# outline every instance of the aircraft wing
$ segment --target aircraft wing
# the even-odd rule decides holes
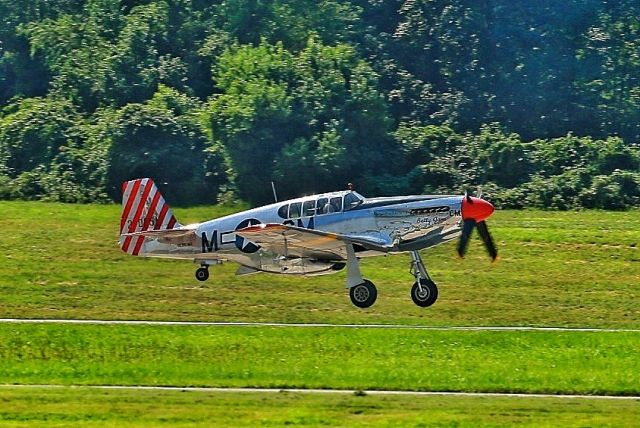
[[[355,244],[370,250],[386,252],[389,247],[389,243],[381,239],[368,236],[358,236],[344,235],[287,225],[279,224],[262,224],[240,229],[234,233],[257,244],[269,251],[287,257],[307,257],[322,260],[345,260],[347,256],[346,251],[346,244]]]

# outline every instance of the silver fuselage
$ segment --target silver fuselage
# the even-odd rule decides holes
[[[190,259],[202,263],[230,260],[257,271],[293,274],[316,274],[331,273],[342,267],[344,259],[321,260],[317,259],[287,259],[271,253],[244,238],[237,236],[235,232],[246,227],[261,224],[279,223],[347,236],[368,239],[377,245],[356,248],[358,258],[424,249],[452,240],[460,234],[462,219],[461,214],[462,196],[409,196],[365,199],[354,193],[361,199],[359,203],[343,207],[334,212],[320,209],[318,203],[343,198],[346,204],[348,191],[299,198],[252,209],[196,224],[183,226],[194,231],[176,243],[175,238],[171,243],[163,242],[163,238],[145,239],[140,256]]]

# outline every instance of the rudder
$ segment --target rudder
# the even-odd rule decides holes
[[[120,227],[120,247],[126,253],[137,256],[140,252],[145,239],[141,236],[129,237],[125,234],[151,230],[165,230],[180,227],[171,209],[159,191],[152,179],[148,178],[142,178],[124,182],[122,186],[123,195],[122,202],[122,211]]]

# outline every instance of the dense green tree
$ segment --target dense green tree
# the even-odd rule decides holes
[[[520,207],[530,205],[567,209],[582,206],[616,209],[638,204],[637,186],[640,163],[640,59],[640,8],[635,1],[576,0],[531,2],[520,0],[213,0],[0,0],[0,197],[45,198],[71,202],[119,198],[119,182],[134,175],[151,175],[182,203],[213,201],[217,195],[244,198],[255,204],[271,200],[269,181],[275,181],[281,197],[339,188],[351,180],[366,194],[473,191],[479,187],[500,206]]]
[[[108,109],[100,112],[100,119],[98,125],[102,138],[109,138],[108,150],[107,191],[112,198],[119,200],[122,182],[130,179],[142,177],[152,177],[167,199],[175,204],[211,203],[216,201],[219,186],[226,181],[223,159],[219,150],[207,142],[206,134],[199,121],[199,102],[162,85],[159,90],[149,102],[142,104],[130,104],[118,110]]]
[[[384,154],[390,141],[387,135],[389,125],[384,101],[376,86],[377,76],[356,54],[348,45],[325,46],[312,37],[305,48],[298,54],[287,51],[281,44],[271,45],[264,41],[258,47],[240,46],[231,48],[221,56],[213,76],[223,93],[211,102],[212,131],[215,138],[222,142],[228,154],[240,195],[254,203],[266,202],[270,198],[268,182],[274,178],[283,195],[331,189],[344,186],[346,181],[384,170]]]
[[[476,123],[499,122],[510,131],[518,133],[526,140],[561,136],[572,130],[579,131],[581,135],[589,135],[591,123],[581,123],[577,129],[572,122],[578,118],[572,84],[578,67],[575,52],[579,45],[577,34],[583,34],[605,2],[589,0],[569,0],[561,2],[546,0],[535,2],[502,0],[498,1],[467,2],[485,22],[479,36],[479,62],[477,72],[466,76],[469,81],[479,81],[479,93],[464,91],[471,100],[471,108],[482,113],[475,117]]]
[[[61,0],[54,2],[43,0],[17,1],[10,0],[0,0],[0,53],[0,106],[6,103],[15,96],[21,96],[28,97],[45,95],[51,77],[40,55],[30,55],[30,47],[27,39],[17,32],[18,27],[27,23],[56,17],[62,13],[71,13],[76,12],[82,8],[83,0]]]
[[[596,21],[582,36],[583,46],[576,51],[580,66],[575,85],[581,95],[581,112],[589,119],[595,121],[597,128],[592,128],[599,136],[618,135],[630,141],[640,141],[640,60],[640,3],[633,1],[619,1],[608,10],[601,12]]]
[[[96,143],[87,144],[89,128],[88,123],[80,116],[71,103],[65,100],[46,98],[25,99],[5,109],[5,115],[0,121],[0,176],[4,176],[2,194],[6,197],[45,199],[69,202],[105,201],[104,184],[106,162],[104,144]]]
[[[0,173],[13,177],[23,172],[33,170],[39,166],[47,167],[53,160],[59,152],[60,148],[67,145],[76,138],[76,124],[82,119],[71,104],[67,101],[48,98],[34,98],[22,101],[6,108],[0,123]]]
[[[64,14],[56,18],[33,22],[23,27],[21,32],[29,39],[32,53],[42,55],[47,66],[55,74],[51,83],[51,91],[59,96],[68,97],[83,110],[90,112],[101,106],[108,105],[122,106],[129,102],[141,102],[149,98],[155,92],[161,71],[171,79],[175,79],[167,69],[173,64],[164,62],[164,69],[160,68],[160,60],[156,45],[166,36],[167,8],[165,2],[133,7],[128,15],[123,15],[118,0],[90,0],[85,5],[82,13],[74,15]]]
[[[233,40],[243,44],[249,44],[258,45],[264,39],[272,43],[280,42],[288,49],[298,50],[304,48],[309,37],[315,34],[325,43],[330,44],[350,41],[360,30],[358,19],[359,13],[359,8],[355,7],[348,1],[326,0],[321,1],[313,0],[228,0],[221,3],[216,9],[218,25],[231,36]]]

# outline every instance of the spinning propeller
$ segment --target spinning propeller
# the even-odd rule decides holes
[[[466,195],[463,200],[461,210],[463,221],[463,227],[457,249],[459,256],[464,257],[472,231],[476,227],[481,238],[492,260],[497,259],[497,250],[490,234],[485,220],[494,212],[494,208],[492,204],[480,198]]]

